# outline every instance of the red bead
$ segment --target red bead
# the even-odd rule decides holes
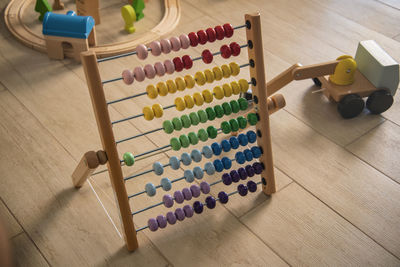
[[[206,32],[208,37],[208,41],[210,42],[214,42],[216,39],[216,33],[214,29],[213,28],[209,28],[205,30],[207,31]]]
[[[197,32],[199,43],[203,45],[206,43],[207,43],[208,39],[207,33],[203,30],[200,30]]]
[[[193,66],[193,62],[191,57],[188,55],[184,55],[182,58],[183,64],[185,69],[189,69]]]
[[[225,35],[225,32],[223,27],[219,25],[214,28],[216,33],[216,39],[218,40],[220,40],[224,39]]]
[[[231,48],[227,45],[223,45],[223,47],[222,45],[220,49],[221,55],[222,57],[226,59],[230,57],[232,53]]]
[[[211,51],[207,49],[203,51],[202,54],[202,59],[204,63],[209,64],[213,61],[213,56],[211,52],[209,52]]]
[[[225,34],[225,37],[229,38],[233,35],[234,31],[234,30],[231,24],[227,23],[223,25],[224,30]]]
[[[184,63],[183,63],[181,58],[177,57],[176,56],[173,60],[173,62],[175,66],[175,70],[178,72],[182,71],[184,67]]]
[[[197,34],[193,32],[189,33],[188,35],[190,42],[190,44],[192,47],[196,47],[198,45],[199,41]]]
[[[232,42],[229,46],[232,52],[233,57],[234,56],[238,56],[240,53],[241,49],[239,44],[235,42]]]

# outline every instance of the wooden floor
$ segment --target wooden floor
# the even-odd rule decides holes
[[[292,83],[280,92],[286,97],[287,107],[271,116],[272,139],[278,192],[269,199],[260,193],[244,198],[233,196],[227,206],[217,205],[216,209],[153,233],[146,230],[138,234],[140,249],[132,254],[127,252],[121,239],[98,201],[98,197],[119,229],[118,217],[107,176],[96,176],[79,191],[72,188],[70,175],[84,151],[100,149],[100,142],[82,68],[71,60],[55,61],[18,43],[5,28],[2,19],[0,31],[0,215],[9,230],[16,262],[22,266],[106,266],[243,266],[324,265],[339,266],[358,265],[400,266],[400,96],[398,92],[393,107],[381,116],[373,116],[366,112],[354,119],[342,120],[337,113],[335,104],[330,103],[320,94],[310,92],[316,89],[310,80]],[[295,63],[310,64],[332,60],[343,54],[354,55],[359,41],[374,38],[396,61],[400,61],[400,3],[395,0],[295,0],[243,1],[211,0],[205,1],[181,0],[183,14],[180,23],[174,34],[185,33],[227,22],[237,25],[242,24],[244,12],[259,10],[262,14],[264,50],[268,80]],[[131,151],[140,152],[166,143],[165,134],[157,133],[120,146],[120,152]],[[100,65],[103,79],[119,76],[122,69],[143,63],[132,57]],[[113,119],[139,113],[142,107],[151,102],[145,96],[140,102],[130,101],[110,107]],[[113,127],[118,139],[154,128],[154,123],[139,121]],[[108,100],[143,91],[145,83],[128,88],[120,83],[105,87]],[[139,172],[150,167],[155,160],[166,162],[171,152],[137,162],[134,172]],[[159,177],[149,175],[127,184],[129,192],[142,191],[145,181],[159,182]],[[136,216],[136,227],[144,226],[148,218],[165,211],[162,207]],[[155,199],[139,198],[130,203],[135,211],[159,200],[161,193]],[[176,177],[183,172],[167,170],[166,177]],[[245,36],[239,29],[234,37],[243,43]],[[159,98],[163,105],[170,104],[173,98]],[[219,49],[220,43],[211,45],[211,50]],[[1,0],[1,9],[6,6],[8,0]],[[202,64],[194,64],[200,70],[207,68]],[[236,62],[245,63],[245,57],[239,57]],[[206,178],[211,181],[218,180],[216,176]],[[124,169],[124,173],[132,173],[132,169]],[[201,52],[198,47],[190,53]],[[216,58],[216,65],[224,62]],[[220,186],[214,192],[224,189]]]

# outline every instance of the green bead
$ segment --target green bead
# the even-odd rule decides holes
[[[178,117],[174,117],[172,120],[172,123],[174,127],[174,129],[178,131],[182,129],[183,125],[182,127],[182,123],[181,121]]]
[[[237,120],[239,124],[239,128],[244,129],[245,129],[247,125],[247,121],[246,118],[242,117],[244,116],[241,116],[237,117]]]
[[[200,140],[204,142],[207,141],[209,136],[208,135],[207,131],[204,129],[199,129],[197,135]]]
[[[217,119],[218,118],[222,118],[224,116],[224,112],[223,108],[219,105],[215,105],[217,106],[214,106],[214,110],[216,114]]]
[[[172,139],[171,137],[170,144],[173,150],[177,151],[180,150],[181,146],[181,144],[178,138],[174,137]]]
[[[189,137],[190,144],[195,145],[199,142],[199,138],[197,137],[196,133],[192,132],[189,132],[188,135],[188,139]]]
[[[209,126],[207,129],[207,131],[209,138],[213,139],[216,138],[217,134],[218,134],[217,129],[213,126]]]
[[[181,116],[181,121],[184,128],[189,128],[191,125],[191,121],[188,115],[185,114]]]
[[[230,133],[232,129],[231,130],[231,126],[229,122],[225,121],[221,123],[221,128],[223,133],[226,134]]]
[[[223,111],[224,109],[224,114],[228,116],[231,114],[232,114],[232,110],[230,104],[228,102],[224,102],[222,105]]]
[[[205,109],[207,110],[206,111],[208,119],[209,120],[211,121],[215,119],[216,115],[216,114],[213,108],[209,107]]]
[[[190,143],[188,136],[184,134],[182,134],[179,138],[180,143],[183,148],[185,148],[189,147]]]
[[[239,130],[239,124],[237,120],[236,119],[232,119],[228,121],[230,122],[229,123],[233,132],[235,132]]]
[[[238,101],[236,100],[232,100],[231,102],[230,100],[230,105],[233,113],[238,113],[240,111],[240,107]]]
[[[238,100],[240,108],[242,111],[247,110],[248,106],[248,101],[244,98],[239,98]]]
[[[131,152],[127,152],[123,154],[123,159],[125,163],[127,166],[131,166],[134,165],[135,160],[134,156]]]
[[[208,118],[207,113],[203,110],[201,109],[200,111],[199,109],[197,113],[201,123],[203,123],[207,122]]]
[[[196,112],[192,112],[188,115],[190,116],[191,124],[194,125],[198,125],[200,121],[200,119]]]
[[[254,113],[250,113],[247,115],[247,119],[250,125],[256,125],[258,121],[257,115]]]
[[[171,121],[169,120],[165,120],[163,123],[163,128],[165,133],[169,134],[173,132],[174,131],[174,127]]]

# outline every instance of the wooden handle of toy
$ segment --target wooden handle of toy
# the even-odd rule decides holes
[[[301,80],[305,79],[321,77],[327,75],[333,74],[337,65],[340,62],[336,60],[327,62],[324,63],[316,64],[305,66],[301,66],[294,69],[292,73],[292,76],[294,80]]]
[[[100,150],[96,152],[94,151],[89,151],[85,153],[75,169],[72,175],[72,181],[75,187],[77,188],[81,188],[84,183],[92,174],[97,168],[100,165],[104,165],[107,161],[107,157],[105,152]]]

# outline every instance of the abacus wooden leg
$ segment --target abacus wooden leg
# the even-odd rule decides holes
[[[89,151],[85,153],[75,169],[72,175],[72,181],[75,187],[78,188],[82,187],[82,186],[85,182],[93,173],[97,168],[99,165],[103,165],[106,164],[107,160],[107,156],[105,152],[100,150],[96,152],[94,151]]]

